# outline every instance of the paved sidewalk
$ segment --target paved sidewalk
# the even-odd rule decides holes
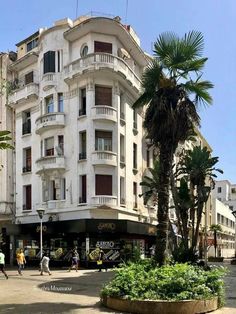
[[[67,272],[66,270],[56,270],[52,271],[52,276],[45,275],[41,277],[37,269],[24,270],[23,276],[19,276],[15,269],[7,272],[10,280],[6,280],[2,274],[0,274],[0,313],[9,314],[42,314],[40,313],[53,314],[70,313],[74,314],[81,313],[85,314],[112,313],[119,313],[101,306],[99,300],[99,292],[104,282],[109,281],[113,275],[113,271],[103,272],[100,273],[94,270],[83,270]],[[236,314],[236,266],[224,265],[229,267],[230,272],[226,278],[227,292],[226,306],[222,309],[212,312],[212,314]]]

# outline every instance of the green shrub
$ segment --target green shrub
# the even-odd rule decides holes
[[[175,301],[182,300],[199,299],[199,300],[218,296],[220,300],[220,304],[223,305],[224,287],[223,277],[226,271],[223,267],[216,267],[206,271],[200,267],[187,264],[178,264],[160,267],[153,267],[152,261],[139,261],[139,263],[131,263],[123,266],[117,270],[114,279],[103,287],[101,293],[101,297],[106,296],[119,297],[133,300],[136,299],[143,300],[147,299],[156,300],[170,300]]]

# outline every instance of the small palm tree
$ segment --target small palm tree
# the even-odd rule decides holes
[[[217,250],[217,233],[218,233],[222,232],[222,228],[221,225],[217,224],[212,224],[210,227],[210,231],[213,231],[214,233],[214,242],[215,256],[216,258],[217,252],[216,254]]]
[[[159,147],[159,158],[160,166],[159,181],[160,187],[158,191],[158,207],[157,220],[158,218],[156,261],[160,266],[166,263],[166,259],[169,207],[169,199],[170,179],[174,154],[177,147],[180,142],[184,142],[188,136],[200,122],[200,118],[197,112],[197,106],[199,103],[210,104],[212,100],[208,90],[213,87],[212,83],[202,80],[202,71],[207,59],[202,57],[203,46],[204,42],[202,33],[195,31],[191,31],[182,38],[173,33],[168,32],[160,35],[154,45],[154,57],[144,73],[142,81],[143,93],[133,105],[134,109],[142,106],[146,106],[144,125],[148,135],[155,147]]]

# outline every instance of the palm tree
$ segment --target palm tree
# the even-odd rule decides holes
[[[190,209],[190,217],[189,217],[192,222],[192,241],[191,246],[192,250],[196,249],[199,233],[199,229],[202,217],[204,205],[207,202],[211,189],[214,188],[214,179],[218,176],[213,172],[218,172],[223,173],[222,170],[214,167],[218,161],[219,157],[211,157],[211,154],[206,147],[201,148],[201,146],[196,146],[191,150],[187,150],[185,155],[181,161],[179,167],[177,171],[179,175],[187,175],[190,183],[190,196],[192,200],[192,206]]]
[[[214,245],[215,253],[215,257],[216,259],[217,244],[217,233],[222,232],[222,227],[218,224],[212,224],[210,227],[210,231],[213,231],[214,233]]]
[[[11,140],[11,137],[8,135],[12,132],[8,131],[7,131],[3,130],[5,131],[0,131],[0,149],[10,149],[8,148],[12,149],[14,147],[8,143],[6,142]]]
[[[212,83],[201,80],[203,68],[207,59],[202,57],[203,46],[204,42],[202,33],[196,31],[192,31],[180,38],[173,33],[168,32],[160,35],[154,45],[154,56],[143,75],[142,84],[143,88],[143,92],[133,105],[133,109],[147,105],[145,114],[144,127],[147,131],[147,135],[152,141],[155,147],[159,148],[159,155],[160,169],[159,180],[160,188],[158,192],[158,207],[157,220],[158,218],[156,261],[160,266],[166,263],[167,234],[168,230],[169,196],[170,178],[174,154],[177,147],[180,142],[184,142],[194,127],[199,125],[200,119],[196,107],[199,103],[210,104],[212,99],[207,90],[213,87]]]

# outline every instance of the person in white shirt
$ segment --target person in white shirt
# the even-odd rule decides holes
[[[40,266],[41,270],[41,274],[42,276],[44,271],[45,272],[49,274],[50,276],[51,274],[49,267],[49,262],[50,260],[48,256],[46,255],[48,254],[44,254],[42,260],[41,258]]]
[[[0,249],[0,270],[5,276],[7,280],[8,278],[8,276],[5,271],[5,254],[1,252],[3,251]]]

